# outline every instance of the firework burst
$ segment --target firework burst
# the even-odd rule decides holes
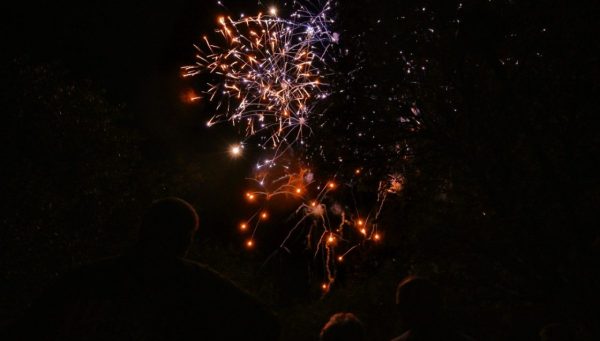
[[[217,33],[220,37],[220,43],[213,43],[205,36],[201,45],[194,45],[198,52],[195,65],[183,67],[184,76],[188,77],[210,72],[221,79],[214,84],[209,84],[205,93],[211,101],[217,101],[217,113],[207,122],[208,126],[225,121],[244,127],[246,138],[258,135],[261,148],[275,150],[270,161],[274,161],[296,143],[301,143],[312,132],[309,123],[319,101],[329,96],[327,81],[327,52],[337,40],[337,35],[331,32],[328,27],[333,20],[327,16],[331,5],[327,1],[318,12],[312,13],[306,6],[300,6],[286,19],[279,17],[275,8],[271,8],[267,13],[235,20],[230,17],[219,17]]]
[[[387,194],[401,191],[400,175],[379,182],[376,208],[371,213],[363,214],[349,208],[336,198],[353,195],[353,186],[365,175],[362,168],[353,168],[349,173],[345,168],[339,182],[334,174],[316,175],[312,159],[319,153],[327,163],[322,144],[307,138],[313,133],[313,127],[323,127],[325,122],[323,101],[333,94],[331,83],[336,83],[329,64],[336,61],[338,34],[329,29],[334,20],[330,17],[331,3],[327,1],[319,4],[304,5],[294,1],[294,11],[285,18],[278,16],[276,8],[272,8],[265,14],[235,19],[223,16],[218,18],[217,41],[203,36],[201,44],[196,45],[196,63],[182,68],[185,78],[205,74],[216,76],[217,81],[207,82],[203,96],[216,103],[216,112],[207,122],[207,126],[225,122],[242,127],[244,139],[229,148],[232,157],[238,157],[252,139],[267,155],[254,170],[255,175],[250,180],[250,189],[244,193],[246,201],[259,208],[239,225],[239,229],[246,237],[245,246],[250,249],[257,247],[256,237],[260,226],[270,219],[274,202],[285,200],[297,204],[293,214],[296,218],[289,228],[279,247],[284,250],[293,236],[304,235],[306,246],[314,251],[314,257],[323,256],[325,280],[322,284],[323,291],[328,292],[335,280],[336,264],[343,262],[350,253],[365,242],[379,242],[382,238],[376,223]],[[346,182],[346,173],[353,178]]]

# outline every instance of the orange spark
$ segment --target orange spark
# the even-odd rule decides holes
[[[202,97],[198,95],[197,94],[193,89],[188,89],[185,93],[181,95],[181,100],[184,102],[189,103],[193,103],[202,99]]]

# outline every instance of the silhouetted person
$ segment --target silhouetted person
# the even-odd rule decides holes
[[[400,282],[396,292],[396,302],[402,326],[407,330],[400,336],[391,341],[452,340],[471,340],[470,338],[455,331],[445,322],[443,314],[443,302],[441,293],[437,286],[427,279],[411,276]]]
[[[167,198],[155,202],[146,213],[142,221],[139,242],[133,250],[126,255],[81,268],[66,275],[38,301],[20,322],[11,331],[20,339],[36,338],[46,340],[221,340],[276,340],[279,332],[279,326],[273,315],[249,295],[206,267],[183,259],[198,227],[198,217],[194,209],[185,201],[175,198]]]
[[[361,341],[366,340],[365,331],[363,324],[354,314],[342,312],[333,315],[321,330],[320,337],[320,341]]]

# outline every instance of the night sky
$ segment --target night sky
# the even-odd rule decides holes
[[[0,239],[0,322],[13,320],[60,275],[77,266],[122,253],[135,242],[140,215],[153,199],[173,195],[189,200],[199,212],[201,229],[189,257],[213,267],[264,301],[279,315],[285,340],[316,339],[320,328],[334,311],[353,311],[365,322],[373,340],[386,340],[400,334],[393,304],[394,287],[409,273],[430,277],[443,287],[454,325],[480,340],[536,340],[541,326],[559,322],[571,325],[584,340],[598,335],[600,246],[597,212],[600,195],[598,179],[598,39],[598,4],[499,0],[495,1],[337,1],[331,11],[335,20],[330,29],[340,37],[328,55],[329,96],[314,108],[318,127],[294,157],[313,169],[322,186],[334,178],[341,188],[327,203],[353,213],[351,220],[377,209],[378,185],[393,175],[402,179],[402,189],[391,192],[377,221],[383,237],[382,243],[365,242],[336,270],[337,280],[325,296],[320,288],[325,274],[321,254],[314,258],[304,234],[293,237],[286,253],[277,248],[294,221],[296,202],[278,202],[258,235],[259,247],[247,251],[237,225],[257,209],[243,199],[256,162],[267,153],[252,142],[240,159],[232,158],[227,148],[241,139],[242,128],[227,124],[205,127],[217,104],[206,100],[190,103],[189,94],[205,91],[206,77],[182,78],[180,67],[195,63],[193,46],[204,35],[215,36],[218,15],[252,15],[276,5],[285,17],[291,4],[230,0],[220,7],[216,1],[177,0],[166,2],[131,2],[123,4],[96,1],[2,4],[2,105],[3,109],[1,182],[4,198]]]

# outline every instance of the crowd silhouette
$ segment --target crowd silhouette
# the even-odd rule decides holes
[[[199,226],[198,214],[190,204],[179,198],[166,198],[154,202],[143,217],[138,243],[124,255],[79,268],[65,275],[39,298],[21,318],[2,329],[0,339],[7,340],[237,340],[280,340],[280,325],[275,315],[254,297],[206,266],[184,259]],[[395,299],[400,324],[404,332],[391,341],[474,340],[449,324],[444,308],[444,299],[438,286],[427,278],[409,276],[401,281],[397,287]],[[340,312],[331,316],[319,333],[315,330],[315,337],[323,341],[370,341],[368,329],[358,317],[349,312]],[[573,327],[560,324],[550,324],[541,329],[539,336],[541,341],[577,340]]]

